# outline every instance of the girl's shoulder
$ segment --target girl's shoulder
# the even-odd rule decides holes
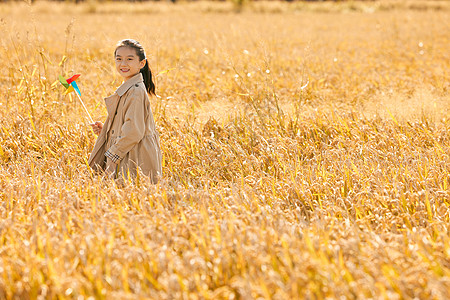
[[[127,97],[131,96],[134,96],[147,97],[147,94],[144,83],[142,82],[137,82],[130,86],[130,88],[123,94],[126,95]]]
[[[144,103],[150,102],[150,101],[149,97],[145,88],[145,86],[142,82],[140,83],[136,83],[131,86],[130,87],[123,95],[121,98],[123,99],[123,105],[127,106],[132,104],[133,103],[137,104],[140,103],[144,105],[147,105]]]

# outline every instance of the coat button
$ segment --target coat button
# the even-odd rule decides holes
[[[140,85],[136,84],[134,85],[137,87]]]
[[[114,130],[112,130],[112,134],[114,134]]]

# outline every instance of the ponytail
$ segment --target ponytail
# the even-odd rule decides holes
[[[144,67],[140,69],[140,73],[142,74],[144,82],[147,92],[151,95],[156,95],[155,90],[155,85],[152,79],[152,73],[148,65],[148,61],[146,60]]]
[[[144,60],[145,59],[146,60],[145,64],[143,68],[141,68],[140,73],[142,74],[144,83],[147,91],[150,95],[156,95],[155,86],[155,85],[152,78],[152,73],[148,64],[148,60],[147,60],[144,48],[140,44],[138,41],[131,39],[125,39],[120,41],[119,41],[116,47],[114,54],[115,55],[118,48],[123,47],[129,47],[135,49],[140,61]]]

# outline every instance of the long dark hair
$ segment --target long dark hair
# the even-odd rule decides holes
[[[140,61],[141,61],[147,58],[146,57],[145,51],[141,44],[137,41],[132,39],[126,39],[119,41],[114,52],[114,56],[116,56],[117,49],[121,47],[129,47],[135,49]],[[156,95],[155,89],[155,85],[152,79],[152,73],[150,69],[148,64],[148,60],[146,60],[144,67],[140,69],[140,72],[143,76],[144,83],[146,88],[147,92],[152,95]]]

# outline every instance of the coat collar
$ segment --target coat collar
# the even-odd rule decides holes
[[[116,91],[120,98],[129,88],[138,83],[143,82],[143,77],[141,73],[138,73],[128,80],[123,83]]]
[[[108,113],[108,115],[114,115],[115,111],[116,111],[119,99],[121,97],[134,85],[143,82],[143,77],[141,73],[139,73],[134,76],[125,82],[116,90],[114,94],[104,99]]]

